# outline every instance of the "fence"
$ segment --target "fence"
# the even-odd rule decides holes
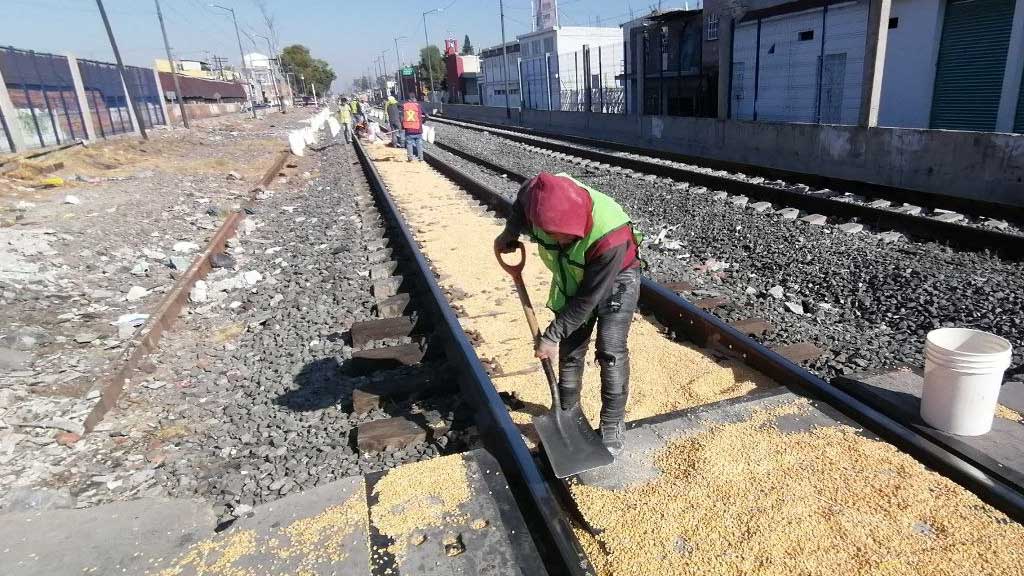
[[[79,61],[82,82],[93,120],[100,136],[105,138],[135,130],[126,95],[116,65],[84,59]]]
[[[13,108],[13,117],[4,119],[8,131],[19,130],[24,134],[34,136],[30,142],[26,137],[26,146],[43,147],[86,138],[85,121],[77,99],[68,60],[64,57],[10,48],[0,48],[0,68]],[[12,135],[8,132],[5,139],[12,145]]]
[[[0,94],[0,151],[8,152],[28,148],[39,148],[98,137],[104,138],[137,130],[128,94],[138,99],[141,121],[148,127],[166,124],[162,93],[152,69],[126,66],[127,95],[117,68],[114,64],[0,46],[0,82],[5,88]]]
[[[520,69],[523,108],[564,111],[589,111],[599,113],[626,114],[626,90],[624,82],[624,52],[623,43],[590,47],[586,45],[579,50],[555,54],[547,53],[520,60]]]

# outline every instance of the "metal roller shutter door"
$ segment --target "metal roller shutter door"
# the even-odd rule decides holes
[[[946,7],[937,67],[930,126],[937,129],[993,131],[996,123],[1010,37],[1014,6],[1013,0],[949,0]]]
[[[1024,78],[1022,78],[1021,88],[1018,99],[1015,121],[1014,127],[1014,131],[1018,133],[1024,134]]]

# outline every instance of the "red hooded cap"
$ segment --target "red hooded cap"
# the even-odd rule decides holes
[[[593,202],[588,192],[569,178],[558,176],[546,172],[542,172],[528,183],[529,199],[526,208],[526,216],[533,225],[548,233],[561,233],[583,238],[589,233],[593,226],[592,213]]]

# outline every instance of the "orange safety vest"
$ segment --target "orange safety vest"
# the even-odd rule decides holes
[[[422,119],[419,106],[416,102],[405,102],[402,107],[402,128],[406,130],[411,130],[418,131],[422,129]]]

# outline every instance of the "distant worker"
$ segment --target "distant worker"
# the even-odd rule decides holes
[[[395,97],[394,91],[389,96],[385,104],[385,110],[392,136],[392,146],[396,148],[400,148],[404,146],[404,136],[402,128],[402,106]]]
[[[402,111],[401,126],[404,131],[405,143],[409,162],[416,160],[423,161],[423,142],[422,138],[423,126],[426,117],[419,102],[416,101],[414,95],[410,94],[405,102],[402,106]]]
[[[338,113],[338,119],[342,126],[346,143],[351,143],[352,133],[352,117],[351,110],[349,106],[348,99],[343,97],[340,103]]]
[[[352,100],[349,102],[350,108],[351,113],[355,123],[359,124],[363,122],[364,118],[362,117],[360,101],[357,96],[353,96]]]
[[[593,329],[597,326],[596,358],[601,370],[601,391],[600,432],[604,446],[614,455],[621,453],[625,446],[624,421],[629,388],[630,367],[627,340],[638,298],[640,283],[639,239],[634,231],[629,217],[614,200],[566,174],[554,175],[542,172],[521,187],[505,228],[494,242],[496,250],[506,253],[513,251],[523,231],[537,244],[540,258],[553,274],[547,305],[555,314],[555,318],[545,330],[535,348],[535,356],[543,359],[558,356],[561,408],[567,410],[579,403],[585,359]]]

